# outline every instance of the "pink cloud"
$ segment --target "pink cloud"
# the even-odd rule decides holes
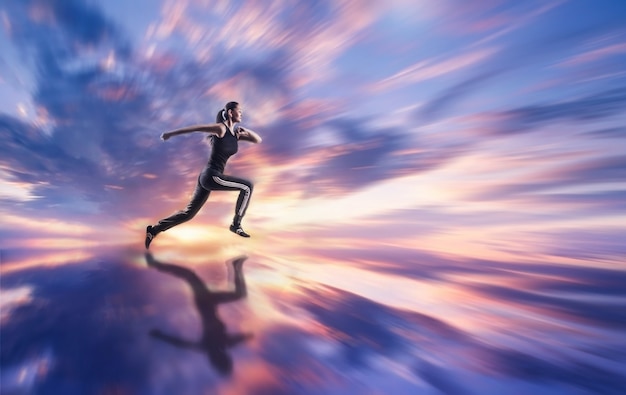
[[[428,59],[419,62],[402,70],[395,74],[378,82],[371,87],[372,90],[377,92],[383,90],[392,89],[404,85],[417,83],[428,79],[435,78],[454,73],[480,63],[490,58],[497,50],[493,48],[487,48],[464,54],[449,59],[443,60]]]
[[[588,63],[595,62],[614,55],[626,54],[626,43],[618,43],[609,45],[602,48],[596,49],[579,54],[572,57],[560,63],[558,66],[565,67],[577,66]]]
[[[367,1],[355,0],[345,0],[332,3],[333,10],[328,18],[317,20],[309,18],[312,6],[301,3],[278,2],[264,3],[250,1],[241,4],[234,13],[232,8],[222,3],[210,8],[203,3],[169,2],[162,8],[163,20],[150,26],[146,34],[146,40],[165,40],[173,35],[178,34],[185,38],[191,49],[202,61],[210,61],[215,48],[237,49],[248,48],[256,50],[280,50],[290,54],[288,68],[299,75],[293,82],[300,85],[318,81],[321,76],[330,76],[332,72],[331,62],[346,49],[362,38],[362,32],[380,17],[380,7]],[[200,15],[219,21],[217,24],[207,24],[199,19]],[[307,21],[306,23],[284,22],[288,16],[294,21]]]
[[[511,19],[511,23],[510,23],[498,30],[472,44],[474,46],[478,46],[492,41],[513,31],[518,30],[529,25],[538,18],[555,8],[566,2],[566,0],[559,0],[561,1],[556,1],[538,8],[526,14],[516,17],[515,19]]]
[[[501,27],[511,22],[511,18],[509,18],[503,15],[498,15],[476,21],[471,23],[467,25],[467,31],[474,33],[479,33]]]

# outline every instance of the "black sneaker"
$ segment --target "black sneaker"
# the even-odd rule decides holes
[[[248,238],[251,236],[245,232],[241,227],[240,225],[238,226],[236,226],[233,224],[234,225],[230,225],[230,231],[237,234],[238,235],[243,237]]]
[[[145,248],[148,249],[152,241],[156,235],[157,234],[153,233],[153,227],[149,225],[146,229]]]

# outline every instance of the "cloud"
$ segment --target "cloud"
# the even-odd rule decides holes
[[[179,86],[182,82],[192,85],[187,75],[202,76],[201,66],[193,62],[184,62],[181,68],[173,69],[167,74],[134,65],[130,55],[131,50],[119,29],[96,8],[80,2],[46,2],[12,3],[8,10],[12,20],[21,21],[19,29],[12,30],[12,37],[26,55],[32,55],[37,71],[33,96],[34,106],[46,114],[52,126],[26,122],[6,115],[0,117],[0,128],[8,143],[3,146],[3,165],[11,182],[31,185],[30,194],[42,197],[29,203],[29,207],[41,209],[40,214],[74,217],[85,214],[96,215],[102,225],[154,211],[154,207],[145,204],[154,196],[160,196],[159,206],[173,198],[185,197],[194,185],[186,186],[188,179],[194,182],[207,151],[206,147],[184,140],[175,145],[162,145],[157,137],[173,120],[158,112],[160,101],[174,92],[181,92]],[[182,108],[183,100],[171,102],[171,112]],[[104,212],[114,215],[101,218]],[[196,155],[196,164],[189,159]],[[173,210],[174,204],[169,202],[169,209]]]
[[[180,34],[193,49],[202,54],[201,59],[251,58],[250,54],[263,58],[280,50],[290,54],[285,66],[291,72],[297,72],[299,82],[307,84],[332,75],[330,64],[345,49],[360,39],[360,33],[374,22],[378,16],[376,4],[368,1],[350,0],[338,2],[321,1],[314,3],[302,3],[294,4],[284,1],[261,5],[253,1],[247,1],[235,6],[227,4],[214,5],[167,2],[163,8],[164,20],[151,30],[149,37],[160,33],[165,36]],[[207,18],[213,22],[207,27],[204,22]]]
[[[537,204],[548,204],[556,207],[567,208],[579,208],[586,207],[593,213],[600,215],[603,213],[609,214],[621,211],[626,208],[626,191],[622,190],[609,190],[601,192],[579,193],[560,193],[538,194],[528,197],[528,201]]]
[[[626,127],[615,127],[611,128],[600,129],[586,132],[584,133],[591,137],[601,139],[613,139],[626,138]]]
[[[559,174],[550,174],[545,181],[534,182],[504,183],[484,188],[479,192],[472,194],[468,194],[467,199],[475,201],[498,201],[505,200],[556,208],[562,211],[569,209],[588,209],[587,213],[591,215],[604,213],[608,214],[617,212],[623,208],[623,200],[624,190],[611,190],[592,192],[567,193],[554,191],[561,187],[590,186],[594,184],[601,184],[607,182],[619,182],[621,171],[618,167],[588,169],[586,174],[579,174],[575,172],[575,168],[573,167],[565,173]],[[594,173],[598,178],[593,178]]]
[[[442,117],[457,103],[476,91],[480,88],[484,88],[487,83],[491,80],[497,78],[503,71],[491,70],[479,74],[454,85],[443,91],[434,98],[430,100],[416,111],[417,118],[419,122],[428,122]]]
[[[376,92],[392,89],[413,84],[437,77],[446,76],[459,71],[472,67],[485,61],[494,55],[497,51],[492,48],[487,48],[465,53],[448,59],[442,60],[432,58],[418,62],[374,84],[370,89]]]
[[[495,93],[490,89],[495,80],[503,81],[507,85],[519,77],[541,75],[546,68],[552,68],[554,64],[562,62],[563,57],[571,57],[572,47],[580,47],[582,43],[613,42],[619,34],[614,32],[616,25],[599,20],[596,15],[581,22],[547,31],[539,37],[533,34],[519,35],[512,35],[494,51],[485,64],[479,64],[485,69],[467,77],[460,75],[470,70],[462,70],[447,77],[454,82],[432,98],[425,101],[426,105],[416,112],[418,122],[435,120],[460,107],[455,105],[465,100],[469,95],[484,92],[481,96],[492,97],[496,94],[502,94],[500,89]],[[557,7],[565,13],[570,5],[566,2],[558,2],[544,7],[529,6],[536,9],[527,10],[528,4],[523,6],[504,4],[493,7],[504,15],[508,12],[517,17],[507,16],[513,21],[500,30],[475,42],[470,42],[461,50],[466,51],[484,49],[485,45],[493,45],[493,40],[523,28],[529,28],[530,22],[542,25],[550,22],[546,14]],[[603,73],[608,77],[618,77],[621,70],[617,64],[605,60],[597,63],[584,74],[571,72],[559,74],[559,85],[583,84],[585,80],[597,78]],[[459,14],[459,23],[454,24],[458,29],[464,30],[463,24],[472,24],[477,19],[469,17],[462,12],[490,15],[493,10],[487,10],[491,5],[484,6],[470,5],[465,7],[454,4],[448,14]],[[609,44],[606,51],[598,50],[600,55],[614,55],[624,49],[618,44]],[[470,111],[476,107],[469,103],[463,109]],[[397,75],[407,74],[407,79],[410,74],[407,69]],[[577,119],[584,118],[584,109]],[[570,109],[564,108],[562,113],[567,113]],[[516,8],[524,8],[524,10],[511,11]],[[519,91],[513,91],[512,94],[520,95]],[[520,12],[526,16],[519,18]],[[555,106],[551,110],[559,110]],[[586,104],[581,103],[581,109]]]
[[[621,109],[626,105],[626,90],[619,88],[614,88],[575,99],[561,102],[525,106],[505,111],[500,114],[506,118],[505,123],[497,133],[506,135],[516,133],[532,131],[537,127],[561,121],[567,120],[587,122],[609,118],[620,113]]]
[[[552,171],[547,171],[544,173],[546,180],[552,182],[555,186],[560,185],[583,184],[607,182],[621,182],[626,174],[626,156],[607,156],[599,158],[593,158],[562,166]]]
[[[19,181],[30,184],[33,189],[32,193],[37,194],[49,188],[55,188],[64,184],[65,177],[62,173],[67,170],[71,171],[74,179],[72,183],[78,180],[88,183],[95,168],[93,164],[84,159],[73,157],[67,154],[57,145],[41,130],[11,117],[0,116],[0,129],[6,142],[0,149],[3,154],[2,164],[11,177]]]
[[[331,189],[336,188],[341,191],[349,191],[389,177],[394,167],[393,154],[406,146],[407,137],[392,130],[380,130],[372,133],[364,123],[353,120],[336,120],[324,125],[334,130],[336,134],[343,143],[336,147],[336,152],[331,148],[323,148],[319,151],[319,155],[326,153],[326,157],[309,177],[308,182],[322,183],[321,188],[325,188],[324,184]],[[316,184],[310,184],[313,188]]]
[[[626,44],[622,43],[612,43],[600,48],[598,48],[575,55],[561,63],[560,66],[566,67],[577,66],[583,64],[597,62],[606,58],[626,53]]]
[[[101,11],[82,2],[74,0],[67,1],[63,0],[53,0],[52,2],[48,1],[36,1],[34,5],[37,8],[48,9],[52,14],[54,21],[73,41],[77,40],[83,45],[98,45],[104,41],[113,39],[119,42],[120,37],[114,24],[103,15]],[[126,49],[123,45],[118,49]]]
[[[553,9],[564,4],[567,0],[559,0],[543,6],[531,9],[529,12],[524,12],[521,17],[518,16],[509,23],[500,29],[472,44],[475,45],[484,45],[482,44],[487,43],[527,26],[531,23],[536,21],[539,17],[547,13]],[[517,14],[519,14],[518,10]]]
[[[457,158],[466,154],[469,148],[462,142],[450,145],[432,141],[409,129],[390,126],[379,126],[367,119],[358,119],[343,117],[336,117],[320,124],[319,127],[307,133],[307,143],[312,145],[305,145],[301,140],[290,147],[299,147],[292,152],[306,155],[311,164],[307,169],[299,169],[299,184],[307,185],[305,197],[346,195],[381,182],[388,182],[397,177],[433,172]],[[332,139],[330,143],[316,142],[317,138],[324,139],[316,133],[322,130]]]
[[[34,49],[36,57],[43,57],[47,53],[60,60],[67,60],[78,52],[94,46],[111,46],[120,57],[127,56],[129,47],[122,39],[117,26],[105,17],[97,7],[74,0],[63,1],[59,0],[48,1],[36,0],[9,2],[5,9],[12,21],[10,33],[12,38],[25,47]]]

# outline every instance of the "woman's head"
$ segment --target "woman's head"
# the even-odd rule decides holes
[[[241,122],[242,111],[240,107],[238,102],[231,101],[226,104],[223,109],[219,111],[216,117],[216,122],[219,123],[224,122],[230,120],[233,122]]]

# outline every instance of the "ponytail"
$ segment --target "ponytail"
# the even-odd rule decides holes
[[[216,123],[221,123],[227,121],[228,117],[227,116],[227,111],[226,109],[222,109],[217,113],[216,118]]]
[[[228,120],[228,110],[232,110],[236,108],[239,104],[238,102],[231,101],[226,104],[223,109],[220,109],[216,116],[216,123],[220,123],[225,122]]]

